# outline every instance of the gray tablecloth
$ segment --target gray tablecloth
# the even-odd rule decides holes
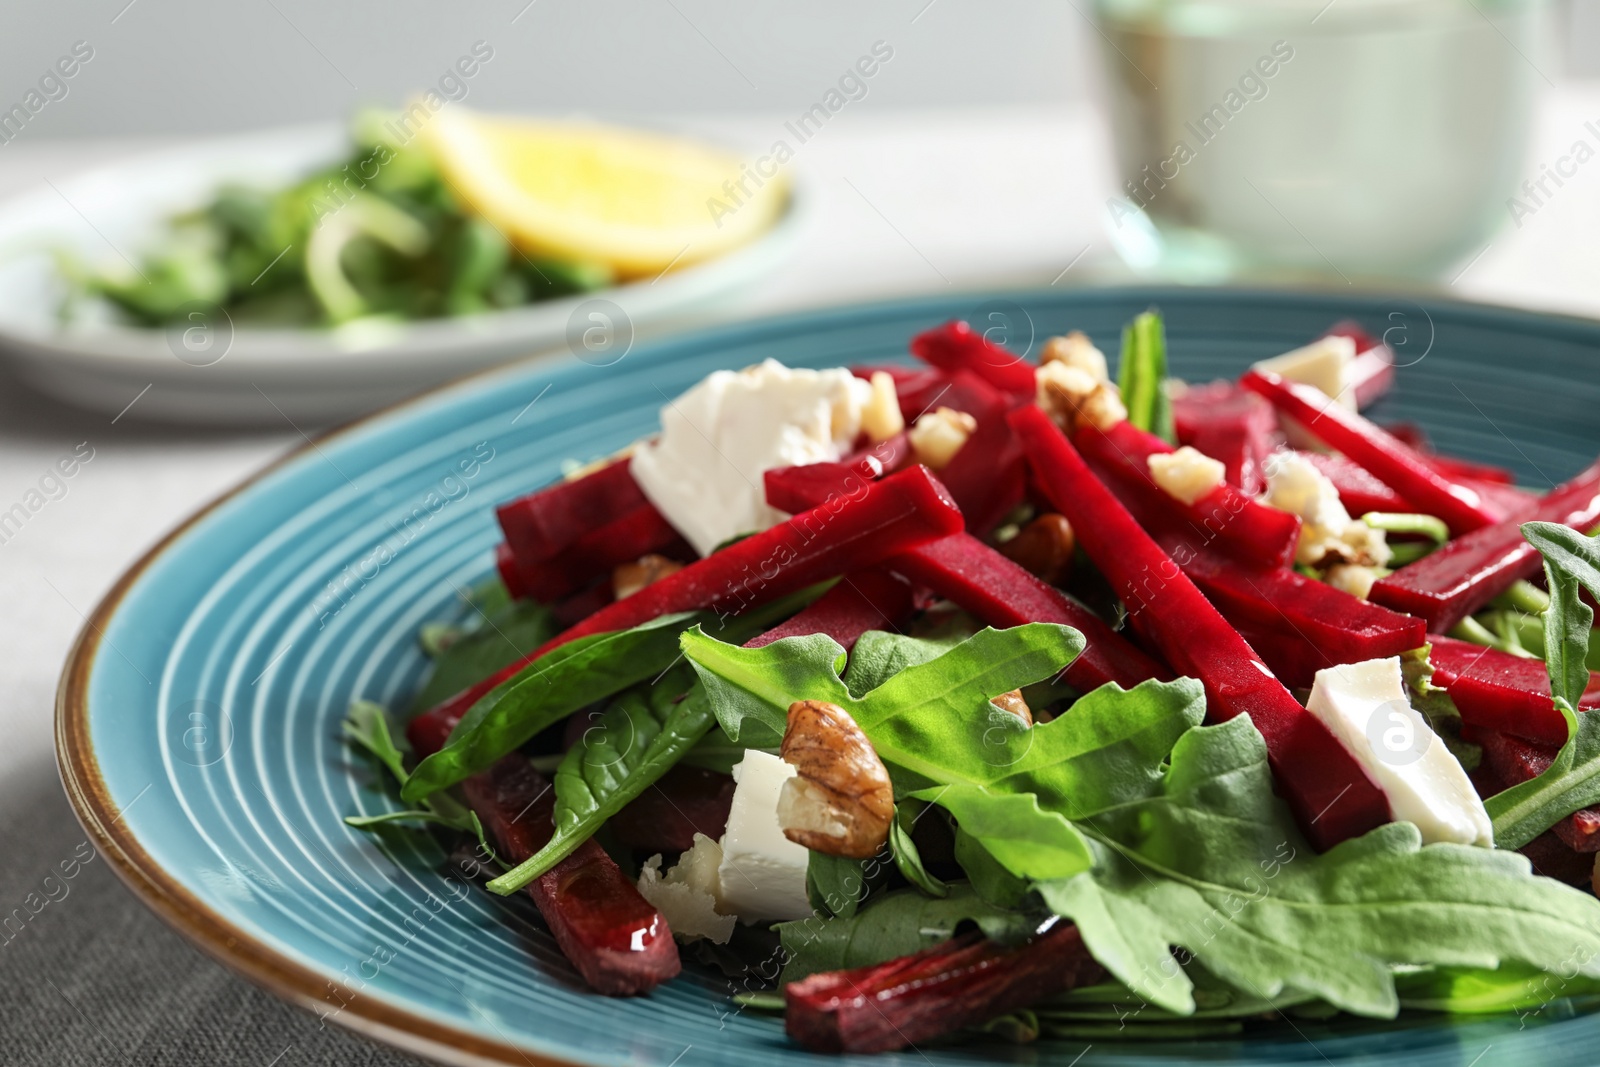
[[[48,896],[42,881],[57,865],[91,853],[52,770],[38,766],[7,782],[8,803],[0,814],[0,903],[6,916],[20,908],[27,921],[0,927],[0,1062],[17,1067],[89,1067],[93,1065],[207,1065],[388,1067],[418,1062],[320,1022],[244,981],[200,953],[146,909],[121,883],[106,860],[94,855],[71,880],[50,883]]]

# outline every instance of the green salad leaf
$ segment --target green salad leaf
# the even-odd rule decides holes
[[[468,632],[449,635],[448,642],[438,648],[438,631],[431,629],[424,630],[423,639],[432,639],[438,649],[433,671],[410,705],[414,714],[436,705],[527,655],[559,632],[560,626],[547,608],[531,600],[512,601],[507,596],[502,604],[491,594],[480,601],[476,596],[470,600],[480,623]]]
[[[1357,1014],[1390,1018],[1400,1007],[1392,967],[1404,965],[1492,968],[1515,961],[1553,972],[1578,957],[1577,972],[1600,978],[1600,901],[1553,880],[1531,877],[1528,859],[1511,852],[1447,844],[1424,845],[1411,823],[1390,823],[1317,856],[1304,842],[1286,809],[1274,795],[1264,741],[1245,716],[1220,725],[1189,730],[1173,747],[1168,771],[1146,798],[1076,823],[1095,848],[1097,865],[1085,875],[1034,887],[1053,910],[1076,921],[1094,957],[1145,1001],[1183,1015],[1196,1009],[1190,981],[1168,948],[1175,945],[1234,988],[1272,1000],[1292,991]]]
[[[1171,403],[1165,388],[1167,372],[1166,345],[1163,321],[1158,311],[1150,310],[1136,316],[1123,332],[1118,385],[1128,412],[1128,421],[1137,427],[1153,434],[1170,444],[1176,444]]]
[[[850,918],[856,914],[859,906],[871,889],[876,876],[883,869],[875,858],[866,860],[837,856],[812,850],[808,854],[806,885],[809,902],[818,914]]]
[[[715,722],[704,694],[686,666],[677,666],[656,684],[635,688],[614,701],[563,758],[554,775],[554,830],[549,841],[535,854],[487,884],[491,891],[504,895],[515,893],[561,862],[615,814],[650,787],[709,731]]]
[[[630,630],[586,636],[556,648],[481,698],[460,721],[445,747],[420,762],[402,794],[410,803],[420,800],[480,772],[545,729],[584,706],[606,698],[663,672],[678,658],[678,634],[688,626],[705,620],[696,613],[678,613],[660,617]]]
[[[456,726],[447,745],[418,764],[403,796],[414,803],[483,770],[548,727],[579,709],[663,673],[679,659],[679,634],[687,627],[715,626],[720,636],[735,642],[746,640],[802,607],[821,592],[823,586],[815,586],[729,619],[707,612],[687,612],[664,615],[628,630],[590,635],[555,648],[479,699]]]
[[[405,766],[407,751],[391,731],[386,710],[375,702],[357,700],[352,703],[341,726],[342,732],[350,742],[372,755],[388,771],[396,786],[403,788],[410,776]],[[366,830],[392,823],[433,823],[476,835],[486,855],[492,857],[493,853],[477,815],[447,794],[441,794],[422,802],[418,807],[362,816],[347,816],[343,821],[353,828]]]
[[[929,948],[955,935],[964,924],[975,924],[986,936],[1010,943],[1023,939],[1035,932],[1043,917],[999,908],[980,899],[967,886],[958,884],[942,899],[929,898],[915,889],[904,889],[873,898],[851,917],[827,919],[819,916],[776,924],[785,958],[782,980],[786,983],[820,972],[853,968],[881,962]]]
[[[883,684],[906,668],[928,662],[948,651],[968,635],[935,638],[913,637],[897,633],[873,630],[862,634],[850,653],[844,679],[852,695],[858,699]]]
[[[1588,654],[1594,614],[1580,597],[1580,586],[1600,596],[1600,546],[1591,538],[1559,524],[1531,521],[1521,527],[1525,538],[1543,554],[1550,604],[1544,614],[1543,647],[1555,707],[1567,720],[1570,736],[1548,768],[1536,778],[1518,784],[1485,800],[1485,806],[1493,821],[1496,842],[1503,848],[1519,848],[1573,812],[1600,801],[1600,718],[1587,714],[1579,716],[1575,709],[1589,681]]]
[[[941,898],[948,895],[948,887],[945,882],[927,870],[913,836],[915,824],[927,812],[928,804],[914,800],[904,800],[897,805],[895,817],[889,828],[888,842],[897,868],[906,880],[930,896]]]

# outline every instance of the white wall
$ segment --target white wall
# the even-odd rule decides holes
[[[654,112],[799,111],[814,102],[878,39],[893,49],[893,58],[868,84],[869,107],[1067,100],[1082,90],[1081,52],[1090,0],[581,0],[494,0],[446,5],[405,0],[153,0],[31,3],[0,2],[0,111],[19,101],[54,61],[80,39],[94,47],[94,58],[67,83],[68,95],[44,107],[24,131],[25,138],[218,131],[347,115],[359,103],[391,104],[427,84],[481,38],[495,50],[493,58],[470,84],[473,104],[496,109],[584,110],[613,115]]]

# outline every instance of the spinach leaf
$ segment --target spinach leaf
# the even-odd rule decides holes
[[[877,896],[849,919],[813,917],[777,924],[786,961],[781,979],[786,983],[819,972],[854,968],[884,961],[926,949],[953,936],[964,923],[975,923],[987,936],[1007,942],[1024,939],[1037,928],[1041,917],[999,908],[980,900],[967,885],[951,885],[948,897],[932,900],[912,888]]]
[[[445,747],[420,762],[402,794],[413,803],[483,770],[542,731],[577,710],[661,673],[677,658],[678,635],[684,627],[705,619],[693,612],[665,615],[631,630],[591,635],[558,647],[479,699],[456,727]]]
[[[862,900],[866,897],[877,874],[881,873],[882,865],[875,857],[866,860],[835,856],[811,849],[808,858],[806,885],[809,901],[818,914],[849,918],[855,915]]]
[[[1489,798],[1484,804],[1493,821],[1496,843],[1504,848],[1519,848],[1569,814],[1600,801],[1600,717],[1576,714],[1576,707],[1590,678],[1587,659],[1594,614],[1580,597],[1580,586],[1600,596],[1600,548],[1594,540],[1558,523],[1530,522],[1521,527],[1525,537],[1544,557],[1550,604],[1544,615],[1543,646],[1555,707],[1567,720],[1570,736],[1545,772]]]
[[[476,774],[574,711],[662,673],[680,658],[678,634],[688,626],[711,626],[728,641],[741,642],[760,633],[814,599],[826,586],[815,586],[729,619],[707,612],[685,612],[661,616],[629,630],[590,635],[554,649],[478,700],[455,728],[446,747],[421,761],[403,793],[411,803]]]
[[[444,701],[528,654],[557,634],[561,628],[548,608],[533,601],[505,601],[497,606],[491,593],[468,598],[478,618],[478,626],[464,633],[439,634],[434,628],[425,628],[420,637],[426,649],[430,640],[437,651],[433,671],[411,703],[412,713],[419,713]]]
[[[1163,322],[1159,313],[1152,310],[1137,315],[1123,331],[1119,376],[1119,388],[1128,411],[1128,420],[1136,427],[1156,435],[1169,444],[1176,444],[1171,403],[1164,388],[1167,371],[1166,348]]]
[[[504,895],[516,892],[561,862],[624,806],[651,786],[715,724],[703,691],[694,683],[691,670],[678,666],[657,684],[628,692],[611,704],[566,754],[555,773],[554,830],[550,839],[537,853],[487,885],[491,891]]]

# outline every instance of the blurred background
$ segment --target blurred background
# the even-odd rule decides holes
[[[44,67],[71,42],[86,38],[97,48],[91,76],[73,88],[75,99],[28,132],[31,139],[212,133],[338,117],[362,103],[390,104],[412,92],[472,41],[481,38],[505,52],[474,90],[474,103],[486,108],[580,110],[615,115],[787,111],[808,105],[864,47],[880,37],[897,46],[893,75],[875,82],[866,110],[1071,103],[1088,96],[1096,35],[1090,0],[888,0],[870,5],[832,0],[789,5],[737,3],[730,0],[535,0],[497,0],[443,8],[433,3],[356,0],[338,5],[300,0],[218,5],[196,0],[98,0],[94,3],[14,6],[0,42],[0,100],[20,99]],[[1555,6],[1559,43],[1549,74],[1578,78],[1600,76],[1600,0],[1563,0]],[[1323,0],[1305,0],[1300,6],[1315,15]]]
[[[0,509],[33,508],[22,528],[0,528],[0,670],[8,705],[0,713],[0,900],[22,900],[77,830],[52,764],[51,713],[58,671],[74,634],[120,573],[192,510],[330,425],[486,364],[546,348],[602,364],[643,334],[707,321],[904,294],[1154,280],[1290,283],[1440,294],[1600,317],[1600,0],[815,0],[800,4],[691,0],[488,0],[455,5],[367,0],[99,0],[6,6],[0,35]],[[349,150],[348,121],[364,107],[395,108],[483,48],[491,51],[446,110],[580,115],[692,132],[753,157],[781,138],[792,145],[793,204],[745,249],[687,271],[666,260],[634,278],[631,292],[579,293],[505,312],[521,324],[508,333],[429,322],[401,335],[380,315],[331,316],[274,348],[210,310],[180,306],[162,324],[62,330],[55,242],[118,272],[151,271],[152,223],[211,194],[214,170],[284,182]],[[219,1048],[259,1063],[401,1063],[270,999],[202,959],[143,910],[99,862],[75,885],[73,907],[50,909],[0,955],[0,979],[27,1034],[1,1058],[21,1063],[220,1062]],[[807,138],[790,131],[871,54],[879,61]],[[323,134],[262,141],[219,163],[217,137],[322,122]],[[249,288],[278,263],[269,244],[243,277]],[[89,456],[66,483],[49,474],[70,455]],[[57,974],[70,999],[37,985],[37,974]],[[114,1009],[113,1040],[90,1017]],[[60,491],[29,505],[46,475]]]

